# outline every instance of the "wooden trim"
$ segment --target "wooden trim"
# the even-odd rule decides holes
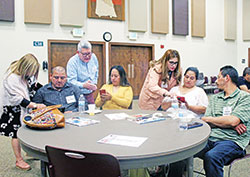
[[[133,46],[137,47],[137,46],[141,47],[139,46],[144,47],[151,47],[152,49],[152,59],[150,60],[154,60],[155,58],[155,45],[153,44],[137,43],[130,43],[114,42],[109,42],[108,50],[109,54],[109,64],[110,66],[111,56],[111,47],[114,46]]]
[[[51,54],[52,56],[51,51],[51,47],[53,43],[59,43],[63,44],[72,43],[79,43],[79,39],[78,41],[76,40],[50,40],[49,38],[48,43],[48,81],[50,81],[50,77],[49,75],[50,73],[52,68],[51,67],[51,59],[52,57]]]
[[[51,67],[51,60],[52,56],[51,55],[51,45],[54,43],[58,43],[65,44],[69,43],[70,44],[75,43],[77,44],[81,41],[79,40],[57,40],[49,39],[48,42],[48,70],[48,81],[50,80],[49,76],[49,72],[50,73],[52,68]],[[103,47],[103,61],[104,59],[103,65],[104,63],[103,67],[105,68],[103,71],[105,72],[103,72],[104,76],[104,83],[106,82],[106,54],[105,56],[106,51],[106,47],[105,42],[97,41],[88,41],[92,44],[96,44],[104,46]],[[100,66],[99,67],[100,69]]]
[[[111,42],[110,41],[109,46],[114,45],[129,46],[140,46],[149,47],[154,46],[154,44],[150,44],[140,43],[129,43],[115,42]]]
[[[105,68],[103,70],[103,83],[107,82],[106,81],[106,43],[105,42],[97,41],[88,41],[92,44],[102,45],[103,47],[103,66],[101,67]],[[99,68],[100,70],[100,66],[99,64]],[[100,79],[100,76],[99,77]]]

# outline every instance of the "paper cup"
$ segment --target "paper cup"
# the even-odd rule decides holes
[[[90,104],[88,105],[89,113],[94,113],[95,111],[95,104]]]

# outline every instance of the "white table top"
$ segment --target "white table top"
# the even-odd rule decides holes
[[[116,113],[123,112],[132,115],[140,113],[153,113],[153,111],[140,111],[140,112],[132,110],[103,110],[101,113],[94,116],[84,115],[84,117],[100,120],[100,123],[88,126],[79,127],[72,125],[66,124],[65,128],[61,128],[50,130],[37,130],[31,129],[26,126],[22,126],[18,131],[18,137],[24,150],[33,156],[39,158],[44,161],[47,161],[45,150],[45,145],[49,145],[73,150],[111,154],[118,158],[122,169],[137,168],[147,167],[169,163],[184,159],[194,155],[204,147],[211,131],[209,126],[203,122],[203,126],[185,131],[179,131],[178,126],[178,121],[170,118],[162,121],[139,125],[137,123],[126,120],[110,120],[103,114],[112,113]],[[148,137],[148,138],[139,148],[133,147],[105,144],[97,143],[97,141],[110,134],[113,134],[129,136]],[[64,115],[66,118],[77,114],[78,113]]]

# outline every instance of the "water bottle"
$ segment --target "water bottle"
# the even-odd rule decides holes
[[[174,119],[178,117],[179,108],[179,104],[177,99],[176,98],[172,98],[172,102],[171,106],[173,111],[173,117]]]
[[[78,105],[78,110],[80,114],[83,114],[85,110],[85,98],[83,94],[81,94],[79,98]]]
[[[188,128],[188,122],[186,118],[186,113],[187,109],[185,103],[181,103],[180,107],[178,111],[179,123],[179,130],[182,131],[187,130]]]
[[[181,118],[185,117],[186,115],[186,111],[187,109],[185,103],[181,103],[178,113],[178,117]]]

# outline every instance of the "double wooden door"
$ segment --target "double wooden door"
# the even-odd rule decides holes
[[[148,70],[149,66],[149,61],[153,59],[154,59],[154,45],[152,44],[146,44],[124,43],[118,43],[113,42],[109,43],[109,68],[110,68],[114,65],[120,65],[125,69],[127,76],[129,82],[133,89],[134,98],[138,98]]]
[[[79,42],[80,41],[62,40],[48,40],[48,78],[49,76],[52,68],[56,66],[62,66],[66,68],[67,63],[70,58],[77,53],[77,46]],[[92,52],[97,56],[99,64],[99,73],[98,84],[97,83],[98,90],[106,81],[106,57],[105,53],[106,49],[105,46],[105,42],[101,42],[89,41],[92,45]],[[97,95],[97,91],[93,94]]]

